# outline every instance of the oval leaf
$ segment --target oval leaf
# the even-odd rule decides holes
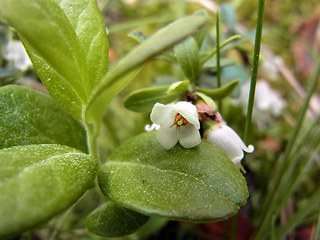
[[[81,119],[82,106],[86,103],[87,98],[92,89],[106,72],[108,65],[108,42],[102,17],[95,0],[85,0],[75,1],[65,0],[61,1],[55,0],[36,0],[32,1],[16,0],[10,1],[0,1],[0,7],[1,13],[11,26],[15,28],[27,51],[40,78],[52,96],[58,101],[60,105],[76,118]]]
[[[185,76],[191,81],[195,79],[199,72],[200,67],[199,56],[199,49],[198,45],[196,41],[193,37],[191,37],[186,40],[180,44],[179,44],[174,48],[174,52],[177,60]]]
[[[86,138],[85,130],[80,123],[69,115],[49,96],[28,88],[14,85],[9,85],[0,88],[0,121],[1,125],[0,132],[0,148],[7,148],[13,146],[35,144],[58,144],[65,145],[76,148],[87,153]]]
[[[246,201],[248,196],[248,192],[245,179],[229,158],[219,149],[212,144],[204,140],[200,145],[191,149],[186,149],[178,145],[170,150],[166,150],[159,144],[154,131],[142,134],[127,141],[113,152],[109,160],[101,169],[98,175],[99,185],[102,191],[108,198],[125,207],[149,215],[163,216],[172,219],[200,222],[207,221],[213,221],[226,218],[235,214]]]
[[[5,237],[12,236],[43,223],[66,209],[76,202],[85,191],[91,186],[94,179],[95,179],[96,163],[90,156],[72,148],[64,146],[51,144],[30,145],[8,148],[0,150],[0,214],[1,218],[0,233],[0,238]]]
[[[155,87],[143,89],[133,92],[124,100],[124,106],[130,110],[138,112],[151,111],[154,105],[158,102],[164,104],[166,104],[172,102],[178,98],[182,93],[176,89],[172,90],[172,92],[168,93],[168,89],[170,88],[170,85],[164,85],[166,86]]]
[[[219,88],[215,89],[208,89],[196,88],[196,91],[203,93],[208,96],[212,98],[214,100],[219,100],[224,98],[231,94],[238,85],[240,80],[235,80]]]
[[[145,224],[149,218],[149,217],[125,208],[121,206],[115,204],[111,202],[108,202],[101,206],[89,215],[86,222],[86,226],[90,232],[100,236],[109,237],[118,237],[128,235],[133,233]]]

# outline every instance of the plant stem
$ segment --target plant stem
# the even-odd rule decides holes
[[[90,156],[92,156],[92,158],[96,159],[97,162],[100,167],[101,163],[100,157],[98,152],[97,143],[97,137],[94,133],[94,126],[92,124],[88,123],[86,123],[87,135],[87,142]]]
[[[264,7],[265,0],[259,0],[258,9],[257,23],[256,30],[255,41],[253,57],[253,64],[251,77],[250,90],[246,120],[245,124],[244,137],[244,142],[247,143],[249,134],[249,132],[253,110],[255,91],[256,84],[258,71],[261,41],[263,27]]]
[[[220,88],[221,86],[221,79],[220,62],[220,20],[219,11],[217,11],[216,14],[216,39],[217,59],[216,57],[217,65],[217,87]],[[218,102],[218,107],[220,113],[222,110],[222,103],[220,99]]]

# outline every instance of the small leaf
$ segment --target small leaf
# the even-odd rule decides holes
[[[108,41],[106,35],[102,17],[95,0],[91,0],[71,1],[67,0],[59,1],[33,0],[35,1],[13,0],[11,1],[1,0],[0,5],[1,13],[10,25],[14,27],[26,48],[35,69],[40,78],[52,96],[58,101],[60,105],[76,118],[81,119],[82,106],[86,103],[88,96],[92,89],[106,72],[108,65],[107,53],[108,49]]]
[[[239,83],[239,80],[235,80],[219,88],[215,89],[208,89],[196,88],[196,91],[203,93],[208,96],[212,98],[214,100],[218,100],[222,99],[226,97],[232,93]]]
[[[213,98],[211,98],[205,94],[200,92],[196,92],[196,95],[200,97],[203,101],[211,107],[214,112],[218,111],[217,110],[217,104],[211,99]]]
[[[235,11],[232,6],[232,5],[228,3],[225,3],[221,5],[221,9],[220,9],[222,20],[229,28],[233,29],[235,27],[236,23],[236,15]]]
[[[215,73],[217,70],[217,59],[211,58],[207,61],[207,63],[206,61],[202,67],[203,70],[208,70]],[[234,64],[234,60],[226,58],[222,58],[221,60],[220,58],[220,66],[221,68],[232,65]]]
[[[0,238],[10,237],[46,222],[53,217],[65,210],[77,201],[81,196],[92,184],[95,178],[96,167],[96,163],[90,156],[72,148],[64,146],[51,144],[45,144],[41,145],[28,145],[4,149],[0,150],[0,214],[1,218],[0,233]]]
[[[197,147],[190,149],[185,149],[178,144],[170,150],[165,150],[156,139],[156,132],[152,131],[137,136],[127,141],[113,152],[108,161],[99,171],[98,178],[101,191],[111,200],[127,208],[149,215],[161,216],[178,220],[200,222],[224,219],[235,214],[246,201],[248,196],[248,192],[245,179],[229,158],[218,148],[204,140]]]
[[[90,232],[100,236],[109,237],[119,237],[131,234],[136,231],[146,223],[149,217],[125,208],[121,206],[115,204],[111,202],[107,202],[98,208],[87,217],[86,226]]]
[[[8,85],[0,88],[0,121],[1,125],[0,132],[0,148],[7,148],[13,146],[35,144],[43,144],[48,143],[65,145],[87,152],[86,139],[86,135],[84,129],[80,123],[65,112],[51,97],[28,88],[15,85]]]
[[[148,39],[148,37],[144,35],[144,34],[139,31],[133,31],[129,33],[128,37],[132,38],[133,39],[139,43],[141,43],[146,40]]]
[[[170,85],[167,92],[170,93],[174,93],[181,92],[179,93],[187,92],[189,87],[190,81],[188,80],[184,80],[186,81],[179,81],[174,83]]]
[[[168,93],[169,84],[164,86],[156,87],[141,89],[130,94],[124,101],[124,106],[128,109],[133,111],[140,112],[150,111],[157,102],[164,104],[166,104],[172,102],[178,98],[180,94],[181,96],[181,92]]]
[[[200,67],[199,58],[199,50],[198,45],[194,38],[191,37],[176,46],[175,45],[174,51],[176,58],[185,76],[191,81],[195,79],[199,72]]]
[[[154,34],[135,48],[119,61],[117,65],[108,72],[92,94],[86,107],[85,112],[86,122],[91,122],[94,127],[97,134],[100,127],[101,118],[106,107],[109,103],[111,99],[107,96],[111,88],[117,88],[111,93],[115,95],[122,90],[121,89],[127,85],[135,74],[136,74],[144,62],[180,41],[198,30],[199,28],[207,23],[208,19],[207,17],[197,16],[188,16],[168,25]],[[107,100],[102,96],[106,96]]]

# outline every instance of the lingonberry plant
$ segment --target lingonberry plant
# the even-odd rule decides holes
[[[210,53],[199,53],[204,38],[196,37],[205,32],[209,18],[204,10],[173,22],[148,38],[138,38],[139,33],[133,34],[141,43],[110,69],[108,69],[108,40],[103,20],[95,0],[69,1],[27,1],[19,0],[9,1],[1,0],[1,15],[17,32],[26,49],[36,71],[51,96],[47,96],[31,89],[15,85],[9,85],[1,88],[1,191],[0,204],[1,222],[0,237],[11,237],[41,224],[67,209],[81,197],[87,189],[93,187],[96,177],[101,191],[109,200],[87,218],[87,230],[99,235],[115,237],[132,233],[145,223],[150,216],[161,216],[170,219],[199,222],[220,220],[235,214],[246,201],[248,194],[245,180],[237,168],[223,151],[227,153],[232,146],[218,147],[206,140],[202,140],[204,122],[214,122],[213,117],[218,114],[214,99],[226,97],[238,83],[234,82],[219,89],[211,90],[198,88],[195,80]],[[167,58],[180,65],[186,79],[168,86],[145,89],[133,93],[125,100],[125,106],[132,110],[151,111],[151,120],[159,126],[157,132],[151,131],[130,139],[115,150],[103,166],[100,161],[96,142],[104,110],[112,99],[140,70],[147,60],[165,51]],[[113,229],[108,222],[118,218]],[[208,140],[215,143],[209,132]],[[199,111],[195,106],[203,104]],[[166,50],[174,45],[173,50]]]
[[[0,146],[0,238],[9,239],[37,227],[69,209],[89,189],[94,189],[105,196],[103,203],[87,216],[86,227],[93,234],[106,237],[121,237],[135,232],[154,217],[191,222],[206,222],[222,220],[234,215],[246,202],[249,194],[246,182],[241,171],[245,174],[245,168],[240,164],[245,152],[251,153],[255,150],[251,144],[247,146],[233,129],[226,124],[221,113],[221,101],[230,95],[238,84],[238,79],[221,86],[219,70],[225,66],[220,60],[220,49],[239,36],[233,36],[221,43],[219,37],[219,13],[216,20],[217,44],[213,49],[207,46],[205,39],[212,20],[204,9],[172,22],[148,37],[139,32],[134,32],[129,35],[140,44],[110,67],[108,58],[109,42],[102,16],[96,0],[0,0],[0,17],[15,30],[30,58],[34,69],[48,91],[49,95],[19,85],[7,85],[0,88]],[[150,117],[150,125],[145,126],[146,132],[129,139],[114,150],[105,162],[101,161],[97,142],[105,110],[109,104],[119,93],[140,71],[149,59],[161,59],[178,66],[184,77],[171,84],[137,90],[127,96],[123,107],[136,112],[147,112]],[[204,86],[199,81],[200,75],[209,69],[214,69],[218,77],[217,87],[213,89]],[[249,117],[246,126],[246,139],[253,107],[254,88],[256,76],[252,77],[248,111]],[[262,22],[257,32],[258,38],[255,53],[253,75],[257,73]],[[19,68],[29,67],[28,59],[24,56],[26,66],[20,64]],[[217,53],[217,61],[212,63],[212,57]],[[266,227],[261,229],[261,236],[267,231]],[[272,215],[266,214],[268,222]]]

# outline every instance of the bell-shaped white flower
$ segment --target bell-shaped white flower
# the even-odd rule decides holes
[[[222,124],[215,125],[211,130],[209,130],[205,137],[207,140],[219,147],[222,151],[226,153],[233,162],[234,164],[238,165],[243,157],[244,157],[244,155],[243,151],[250,153],[254,152],[254,148],[252,145],[246,146],[242,140],[233,129],[228,126],[224,123],[220,123]]]
[[[32,66],[31,60],[29,58],[21,42],[16,40],[11,40],[7,46],[5,53],[3,57],[8,61],[12,61],[14,67],[19,70],[23,71]]]
[[[158,103],[156,103],[152,110],[150,118],[153,123],[160,125],[160,127],[157,131],[157,139],[162,146],[167,150],[172,148],[179,141],[182,146],[186,148],[191,148],[197,146],[201,141],[200,133],[199,132],[200,124],[197,110],[195,106],[189,102],[181,101],[175,104],[165,105]]]

